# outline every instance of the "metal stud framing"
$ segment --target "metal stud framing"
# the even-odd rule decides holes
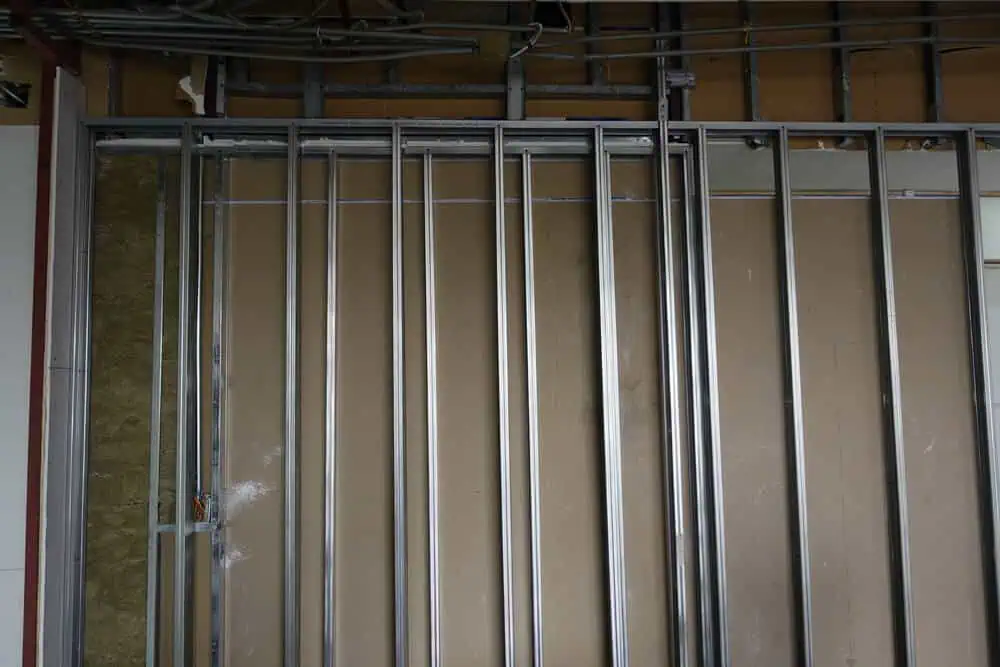
[[[337,370],[338,352],[337,337],[339,242],[338,193],[338,165],[336,153],[331,153],[328,158],[327,181],[327,291],[325,382],[326,398],[325,402],[324,481],[324,544],[323,579],[323,667],[333,667],[336,661],[335,632],[336,592],[336,542],[337,422]]]
[[[526,151],[522,155],[522,184],[521,197],[523,214],[524,255],[526,363],[528,406],[529,488],[530,520],[531,601],[533,667],[542,667],[544,655],[543,648],[542,586],[541,573],[541,489],[537,343],[535,288],[536,282],[534,248],[535,235],[533,218],[532,189],[532,155]]]
[[[395,665],[408,664],[404,404],[403,402],[403,241],[402,157],[416,151],[423,156],[426,298],[427,299],[431,664],[442,664],[437,498],[435,233],[432,164],[436,154],[492,154],[494,171],[503,664],[514,665],[515,648],[522,641],[531,643],[532,665],[543,665],[540,466],[535,231],[532,217],[532,157],[538,154],[584,154],[594,159],[610,664],[625,667],[630,660],[622,488],[622,413],[620,405],[610,169],[613,156],[656,153],[658,171],[658,236],[656,236],[664,502],[669,556],[671,661],[677,664],[730,665],[713,256],[707,145],[712,136],[768,136],[774,147],[782,305],[790,514],[795,585],[796,662],[807,667],[814,660],[789,137],[797,135],[861,136],[868,142],[876,287],[896,666],[915,664],[898,334],[896,330],[891,231],[886,176],[886,135],[947,137],[958,141],[987,622],[994,628],[998,617],[998,459],[993,442],[975,129],[951,125],[99,120],[88,125],[95,134],[116,130],[116,138],[101,145],[110,150],[180,153],[178,446],[175,526],[156,526],[159,389],[162,366],[165,194],[162,169],[157,204],[148,586],[154,601],[158,587],[157,543],[159,532],[174,530],[173,665],[185,667],[192,661],[191,535],[203,527],[193,521],[193,502],[203,491],[195,475],[200,458],[199,401],[201,163],[205,155],[273,153],[276,143],[287,156],[284,572],[284,665],[298,665],[299,154],[324,151],[328,161],[323,667],[334,666],[338,265],[337,160],[343,154],[381,155],[392,160],[392,477]],[[521,206],[523,215],[530,572],[514,571],[512,508],[507,229],[504,208],[504,155],[516,155],[521,163]],[[212,513],[221,550],[221,466],[226,451],[221,433],[224,377],[225,209],[217,190],[213,282],[212,363]],[[86,294],[77,300],[71,327],[77,332],[75,354],[86,356],[89,343],[89,236],[91,220],[87,184],[80,184],[81,222],[75,233],[81,251],[71,270]],[[684,154],[684,216],[682,227],[672,218],[669,154]],[[530,580],[531,637],[517,635],[515,595],[518,580]],[[684,482],[691,481],[694,504],[695,554],[684,554]],[[80,446],[87,443],[86,410],[69,410],[70,440]],[[202,131],[247,129],[247,143],[202,142]],[[86,457],[75,458],[79,499],[72,516],[85,520]],[[69,568],[65,585],[74,605],[82,600],[83,569]],[[156,611],[149,612],[147,663],[156,661]],[[221,652],[223,625],[213,620],[216,656]],[[996,633],[990,633],[990,661],[1000,658]],[[697,627],[698,646],[688,646],[686,626]],[[1000,136],[1000,126],[976,128],[981,135]],[[693,590],[687,591],[686,566],[695,569]],[[75,400],[89,406],[89,393],[82,389]],[[680,426],[687,421],[690,443],[680,437]],[[73,667],[82,664],[82,651],[73,651]],[[129,130],[143,130],[142,138],[128,139]],[[675,263],[674,238],[683,243]],[[687,350],[688,368],[681,364],[680,350]],[[82,607],[75,636],[82,637]],[[84,525],[75,528],[84,548]],[[82,364],[81,377],[89,377],[89,363]],[[158,131],[172,140],[149,138]]]
[[[871,184],[873,250],[878,307],[881,366],[886,484],[889,509],[889,529],[896,665],[910,667],[915,663],[914,650],[912,588],[910,580],[909,527],[899,365],[899,348],[896,321],[892,243],[885,161],[885,134],[877,129],[869,138],[869,165]]]
[[[513,535],[511,501],[511,484],[510,392],[509,381],[509,330],[507,276],[507,234],[505,208],[503,133],[502,128],[497,128],[494,135],[494,178],[496,262],[497,280],[498,411],[498,428],[499,442],[501,546],[502,607],[504,642],[504,667],[514,667],[516,658],[515,645],[515,612],[513,558]]]
[[[146,605],[146,667],[155,667],[159,650],[158,600],[160,591],[159,534],[160,441],[163,376],[163,339],[166,214],[166,189],[167,185],[165,159],[160,157],[157,168],[156,234],[155,248],[153,324],[153,362],[150,425],[149,476],[149,495],[147,511],[147,582]]]
[[[774,170],[779,218],[778,223],[778,247],[782,257],[779,267],[783,313],[784,382],[786,426],[785,430],[788,454],[789,496],[793,574],[793,585],[795,592],[797,663],[803,667],[813,667],[812,600],[806,481],[805,444],[797,297],[794,228],[788,138],[787,131],[783,130],[777,134],[777,143],[774,148]]]
[[[598,295],[600,315],[601,367],[603,415],[605,497],[608,577],[609,583],[609,607],[611,623],[612,662],[615,667],[626,667],[628,663],[627,596],[625,573],[620,401],[617,320],[615,291],[613,229],[611,208],[610,157],[605,148],[603,129],[598,127],[594,134],[595,186],[595,205],[597,213]]]
[[[425,242],[424,255],[426,317],[427,413],[429,514],[428,518],[429,534],[429,559],[430,663],[432,667],[441,667],[440,551],[440,528],[438,442],[437,330],[435,255],[436,235],[433,196],[433,160],[430,153],[426,153],[423,162],[424,237]]]
[[[392,267],[391,271],[392,295],[392,341],[393,451],[394,593],[394,620],[395,628],[394,643],[395,667],[405,667],[408,663],[407,618],[407,586],[406,475],[404,379],[404,342],[403,231],[402,134],[400,125],[396,124],[392,126],[391,178],[392,196]]]
[[[985,608],[988,627],[995,630],[987,633],[989,655],[993,665],[1000,661],[1000,613],[1000,574],[997,569],[1000,556],[1000,505],[1000,471],[995,439],[989,351],[990,347],[983,270],[983,244],[980,214],[980,190],[976,131],[968,130],[957,141],[960,187],[962,198],[962,231],[970,339],[969,349],[974,397],[974,417],[976,432],[981,538]]]

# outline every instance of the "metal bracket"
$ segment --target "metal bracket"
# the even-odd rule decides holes
[[[4,80],[0,80],[0,107],[5,108],[23,109],[28,107],[29,102],[29,96],[31,87],[31,83],[20,83]]]
[[[511,120],[524,120],[526,113],[526,97],[523,58],[512,58],[507,61],[506,104],[506,119]]]

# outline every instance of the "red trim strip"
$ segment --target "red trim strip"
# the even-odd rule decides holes
[[[55,67],[46,61],[43,66],[39,107],[39,126],[36,189],[36,214],[34,244],[34,281],[30,362],[25,554],[22,657],[22,667],[37,667],[40,552],[40,522],[42,483],[44,395],[48,277],[49,250],[51,163],[52,159]]]

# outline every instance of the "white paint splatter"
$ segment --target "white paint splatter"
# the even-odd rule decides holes
[[[248,553],[242,548],[235,545],[231,545],[224,554],[221,565],[222,565],[223,569],[228,569],[234,564],[248,559]]]
[[[271,451],[264,455],[263,459],[262,459],[265,466],[269,466],[277,460],[280,460],[282,457],[282,446],[277,444]]]
[[[226,490],[223,499],[223,507],[224,515],[228,521],[236,516],[255,501],[271,492],[273,489],[262,482],[255,480],[247,480],[236,483]]]

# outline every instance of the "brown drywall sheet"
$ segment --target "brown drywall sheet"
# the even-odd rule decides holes
[[[772,199],[714,199],[711,203],[719,398],[721,454],[726,537],[724,565],[728,579],[728,632],[733,665],[769,667],[793,664],[791,585],[783,407],[782,369],[775,216],[775,207]]]
[[[324,453],[326,405],[326,337],[327,315],[326,289],[327,267],[327,207],[324,203],[327,189],[314,186],[325,185],[327,174],[325,161],[303,159],[301,163],[300,219],[300,313],[300,448],[299,452],[300,526],[299,536],[300,590],[300,662],[304,665],[320,665],[322,660],[323,632],[324,485],[326,460]]]
[[[816,667],[839,667],[846,664],[892,664],[893,651],[882,430],[878,342],[869,199],[808,199],[793,199],[794,236],[805,449],[805,468],[811,561],[813,650]]]
[[[496,318],[495,225],[492,170],[490,160],[441,160],[435,160],[433,168],[434,201],[437,349],[440,583],[442,666],[502,665],[502,616],[500,544]]]
[[[602,505],[600,410],[597,356],[596,252],[593,205],[579,199],[591,191],[591,170],[586,162],[534,163],[533,168],[535,285],[537,334],[539,425],[543,647],[546,663],[603,666],[608,649]],[[569,201],[543,201],[555,197],[573,199]]]
[[[226,483],[226,556],[222,562],[226,572],[225,606],[226,665],[269,667],[280,663],[282,648],[283,497],[285,314],[285,249],[284,160],[239,158],[231,161],[229,237],[226,350],[227,359],[225,471]]]
[[[987,664],[981,553],[979,545],[976,463],[969,370],[968,339],[958,201],[953,199],[903,199],[890,202],[900,359],[901,398],[908,488],[914,627],[919,665]]]
[[[663,440],[660,405],[656,255],[657,251],[657,209],[655,197],[653,161],[647,160],[613,160],[611,171],[612,208],[619,360],[623,490],[628,602],[629,656],[637,664],[668,664],[668,650],[672,621],[668,606],[670,560],[666,551]]]
[[[336,555],[336,656],[338,664],[391,665],[393,653],[393,543],[392,494],[391,217],[389,168],[385,162],[345,162],[338,173],[340,202],[338,211],[341,251],[339,255],[338,330],[337,408],[338,474],[337,480]]]

